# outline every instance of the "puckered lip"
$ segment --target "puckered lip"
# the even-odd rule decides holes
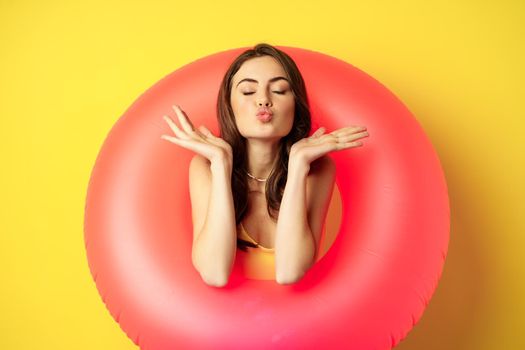
[[[258,116],[260,115],[267,114],[271,116],[273,115],[273,113],[270,109],[265,107],[260,107],[262,108],[259,108],[256,115]]]

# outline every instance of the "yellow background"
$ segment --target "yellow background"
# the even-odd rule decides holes
[[[524,41],[525,3],[521,1],[359,1],[190,1],[186,2],[168,1],[0,1],[0,153],[1,157],[0,260],[0,349],[136,349],[105,309],[88,269],[82,232],[84,204],[88,181],[97,153],[112,125],[141,93],[178,67],[215,52],[265,41],[271,44],[301,47],[323,52],[352,63],[385,84],[410,108],[426,131],[440,157],[448,183],[452,215],[449,253],[440,283],[423,317],[398,349],[524,349],[525,299],[524,224],[525,180],[524,141]]]

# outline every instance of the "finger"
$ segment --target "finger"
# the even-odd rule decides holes
[[[364,131],[368,130],[367,129],[367,128],[363,126],[348,126],[350,127],[346,127],[338,129],[330,133],[338,136],[343,134],[354,133]]]
[[[339,151],[344,149],[347,148],[345,144],[345,143],[338,142],[337,139],[328,139],[320,146],[324,153],[327,153],[335,151]]]
[[[185,133],[179,129],[179,128],[175,123],[169,116],[165,115],[164,114],[163,118],[169,125],[172,130],[179,139],[187,139],[189,138],[186,133]]]
[[[219,139],[211,133],[212,132],[203,125],[202,124],[199,128],[203,134],[205,138],[206,141],[212,144],[222,147],[221,143]]]
[[[192,123],[189,119],[186,113],[179,105],[175,104],[176,105],[172,105],[172,107],[176,114],[178,115],[179,113],[184,116],[186,120],[194,130],[194,127]]]
[[[202,155],[209,159],[210,149],[208,144],[196,142],[190,139],[191,140],[182,140],[172,136],[166,135],[162,135],[161,138],[162,139],[166,140],[182,147]]]
[[[326,130],[324,127],[321,127],[317,129],[310,137],[311,138],[317,138],[321,136]]]
[[[189,125],[189,127],[185,128],[186,133],[192,138],[195,139],[204,139],[206,138],[205,133],[202,132],[202,130],[195,128],[189,117],[187,115],[180,107],[179,105],[174,105],[176,106],[171,106],[175,109],[173,110],[177,109],[181,112],[182,118],[182,120],[179,116],[179,120],[181,121],[181,125],[184,127]],[[179,115],[178,112],[177,115]]]
[[[195,135],[195,129],[193,125],[189,119],[186,115],[178,105],[172,105],[172,107],[176,113],[183,129],[188,135],[193,136],[194,133]]]
[[[348,142],[344,144],[344,149],[351,148],[353,148],[358,147],[363,145],[363,142],[359,141],[354,141],[352,142]]]
[[[208,129],[203,125],[202,124],[199,128],[199,129],[205,136],[210,137],[215,137],[215,135],[213,135],[209,129]]]
[[[209,136],[204,140],[209,143],[217,146],[220,148],[224,148],[227,143],[226,141],[222,139],[215,136],[210,132]]]
[[[203,149],[201,146],[201,144],[197,143],[190,139],[186,140],[177,138],[169,135],[161,135],[161,139],[163,139],[185,148],[193,151],[200,150],[202,151]]]
[[[314,143],[316,144],[328,142],[337,142],[338,140],[338,136],[333,134],[334,133],[329,133],[331,134],[326,134],[321,136],[314,140],[315,142]]]
[[[339,136],[338,139],[339,142],[343,142],[344,143],[356,140],[360,138],[368,137],[369,135],[370,134],[366,131],[362,132],[353,134]]]
[[[317,147],[322,147],[322,149],[326,149],[327,152],[333,151],[337,151],[354,147],[358,147],[363,145],[363,141],[355,141],[359,138],[364,136],[360,134],[353,134],[341,137],[336,136],[332,134],[328,134],[316,139],[317,146],[311,145]]]
[[[175,137],[167,135],[161,135],[161,139],[163,139],[176,144],[178,145],[182,145],[187,141],[179,139]]]
[[[359,141],[351,141],[353,142],[338,143],[334,143],[330,144],[330,151],[338,151],[350,148],[353,148],[358,147],[363,145],[363,142]]]

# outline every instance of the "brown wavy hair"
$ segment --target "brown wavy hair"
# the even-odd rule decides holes
[[[252,58],[270,56],[276,59],[282,66],[289,80],[295,101],[295,112],[293,125],[289,134],[282,138],[279,143],[278,158],[268,178],[265,193],[267,204],[267,210],[270,217],[276,222],[288,174],[288,162],[290,150],[293,144],[303,138],[308,137],[311,129],[311,117],[305,84],[302,75],[292,58],[287,54],[274,46],[264,43],[260,43],[241,53],[230,65],[223,78],[218,95],[217,104],[217,115],[219,124],[220,136],[232,146],[233,154],[232,181],[232,192],[237,226],[247,213],[248,206],[247,151],[246,140],[238,130],[231,105],[230,92],[231,94],[233,76],[240,68],[244,62]],[[253,243],[238,239],[238,247],[245,251],[247,246],[256,247]]]

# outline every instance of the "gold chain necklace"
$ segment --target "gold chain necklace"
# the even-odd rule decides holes
[[[246,172],[248,176],[256,180],[256,181],[263,182],[267,180],[267,178],[265,179],[261,179],[254,176],[248,172]]]

